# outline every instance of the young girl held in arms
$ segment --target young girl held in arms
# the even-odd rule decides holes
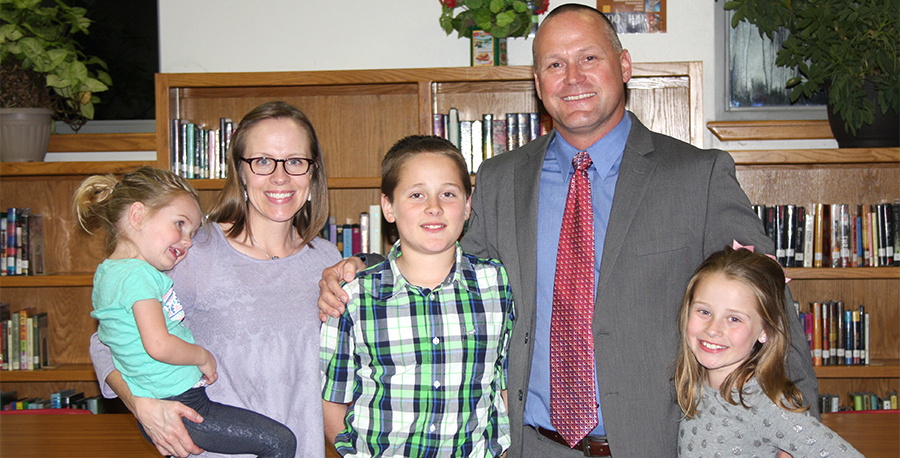
[[[785,312],[785,276],[780,264],[764,255],[753,253],[751,247],[738,249],[727,248],[712,255],[700,265],[690,281],[679,314],[679,326],[682,338],[675,376],[678,402],[683,412],[678,441],[679,457],[745,456],[776,457],[782,450],[794,457],[862,457],[860,453],[835,433],[809,415],[799,390],[785,374],[785,360],[789,347],[789,318]]]
[[[179,401],[196,410],[203,418],[201,424],[183,420],[194,444],[209,451],[230,454],[253,454],[263,457],[295,457],[296,439],[288,427],[257,413],[213,402],[206,396],[205,386],[216,381],[216,360],[210,352],[194,343],[193,335],[181,322],[185,314],[174,292],[172,280],[164,274],[185,258],[202,219],[197,193],[185,180],[171,173],[146,166],[124,176],[121,182],[111,175],[89,177],[75,193],[75,212],[82,227],[89,232],[101,228],[106,232],[106,251],[110,255],[96,269],[92,299],[94,310],[90,315],[99,321],[98,334],[100,340],[111,348],[115,364],[134,395]]]

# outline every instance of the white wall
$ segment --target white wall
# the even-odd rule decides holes
[[[438,67],[469,66],[468,40],[445,35],[438,23],[441,7],[439,0],[395,0],[375,2],[370,0],[159,0],[160,44],[161,72],[216,72],[325,70]],[[715,113],[715,68],[716,64],[714,21],[716,3],[708,0],[668,0],[667,34],[622,35],[621,40],[636,62],[703,61],[704,125]],[[509,42],[509,65],[530,65],[532,39],[517,38]],[[706,131],[704,145],[728,147],[720,144]],[[550,9],[568,1],[551,0]],[[583,1],[577,2],[596,7],[596,1]]]

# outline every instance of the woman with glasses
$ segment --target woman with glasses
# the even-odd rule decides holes
[[[218,361],[218,381],[207,389],[210,399],[255,411],[288,425],[297,438],[297,456],[325,456],[318,360],[319,331],[317,282],[322,270],[341,259],[334,244],[317,237],[327,218],[328,204],[325,169],[317,136],[309,120],[300,110],[282,101],[260,105],[244,117],[232,137],[226,182],[208,217],[208,222],[194,238],[190,256],[169,273],[187,316],[183,323],[193,332],[197,344],[210,350]],[[161,453],[181,457],[202,452],[191,441],[181,421],[200,421],[200,415],[182,404],[133,396],[114,367],[108,349],[93,336],[91,354],[104,396],[119,395],[138,420]]]

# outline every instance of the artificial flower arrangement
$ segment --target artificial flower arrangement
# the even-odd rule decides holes
[[[441,26],[448,35],[455,29],[458,33],[458,37],[464,37],[471,38],[473,28],[484,30],[493,36],[499,38],[527,36],[532,27],[533,17],[545,13],[549,6],[549,0],[440,0],[442,7],[442,13],[440,19]],[[458,8],[463,9],[454,18],[454,11]]]

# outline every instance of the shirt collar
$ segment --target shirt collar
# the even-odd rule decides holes
[[[373,281],[363,281],[362,286],[365,292],[378,301],[386,301],[403,292],[407,291],[419,293],[423,289],[409,283],[401,273],[396,264],[397,259],[402,255],[399,239],[391,249],[386,261],[369,269],[369,275],[374,275]],[[464,256],[459,241],[455,244],[455,262],[446,278],[437,289],[455,285],[472,293],[478,293],[477,275],[474,268],[468,256]]]
[[[621,121],[611,131],[589,147],[587,151],[593,163],[591,167],[601,177],[606,177],[610,172],[615,164],[619,163],[623,154],[632,123],[630,116],[626,113]],[[560,170],[565,171],[570,175],[574,172],[573,160],[576,154],[580,151],[568,143],[558,132],[554,137],[548,150],[548,155],[555,154],[555,158],[559,164]]]

